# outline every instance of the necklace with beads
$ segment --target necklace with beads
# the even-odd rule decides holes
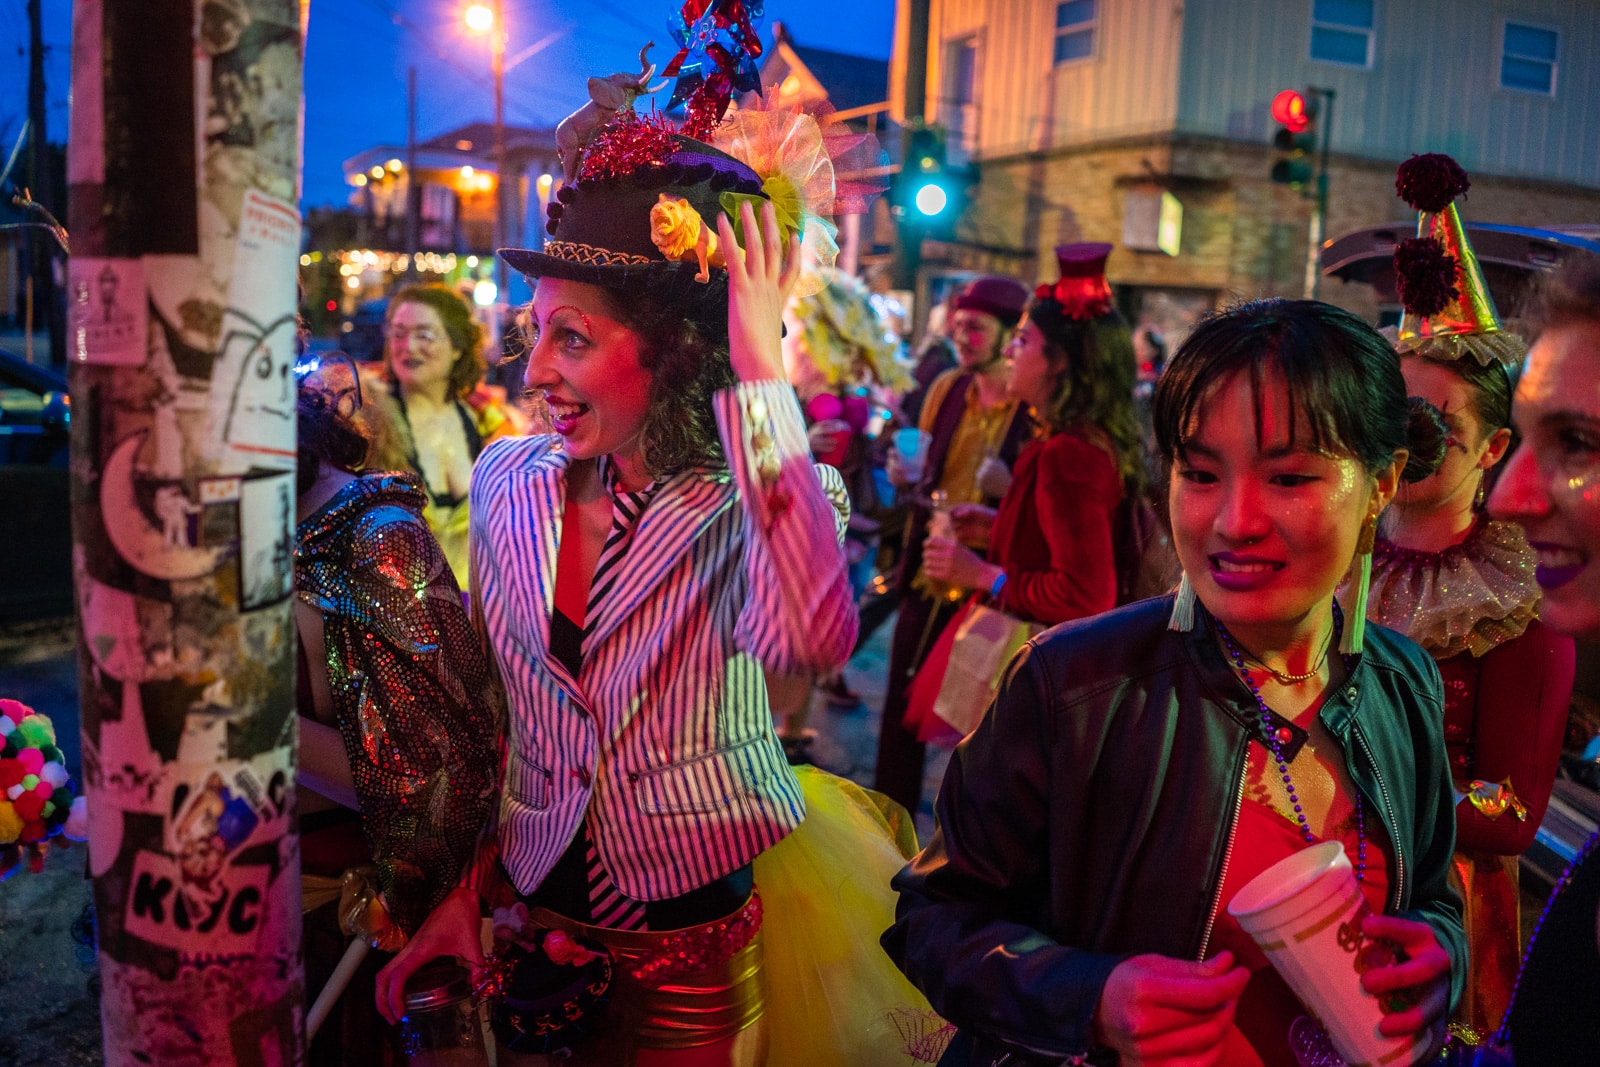
[[[1309,844],[1316,844],[1318,839],[1311,829],[1289,770],[1289,763],[1300,746],[1296,743],[1293,753],[1285,754],[1285,747],[1293,738],[1294,727],[1271,710],[1245,665],[1245,655],[1243,649],[1220,620],[1213,619],[1227,651],[1240,677],[1253,696],[1260,715],[1260,738],[1271,753],[1303,839]],[[1364,804],[1358,789],[1353,803],[1357,827],[1357,854],[1355,866],[1355,878],[1358,883],[1364,882],[1367,846],[1364,824]],[[1333,605],[1334,624],[1329,644],[1341,633],[1343,625],[1342,612],[1336,600]]]

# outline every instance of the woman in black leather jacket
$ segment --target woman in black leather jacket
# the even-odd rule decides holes
[[[1295,1064],[1287,1033],[1302,1008],[1224,910],[1228,898],[1255,873],[1313,840],[1342,840],[1371,909],[1362,933],[1400,948],[1398,961],[1365,972],[1365,989],[1386,999],[1385,1034],[1416,1035],[1416,1054],[1438,1044],[1466,962],[1458,899],[1446,883],[1455,828],[1442,737],[1442,691],[1434,662],[1410,641],[1376,626],[1361,632],[1362,605],[1341,613],[1333,595],[1401,478],[1431,474],[1444,449],[1437,411],[1408,407],[1396,356],[1373,330],[1345,311],[1309,301],[1268,301],[1241,306],[1202,323],[1175,356],[1155,396],[1155,425],[1162,452],[1172,466],[1171,515],[1185,582],[1179,593],[1050,630],[1020,652],[983,723],[955,754],[936,803],[937,829],[931,844],[895,879],[901,905],[883,944],[938,1012],[961,1028],[942,1064],[1121,1063]]]

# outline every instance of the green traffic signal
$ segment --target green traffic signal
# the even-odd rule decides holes
[[[916,188],[912,198],[913,205],[922,216],[929,218],[936,218],[944,212],[950,203],[949,193],[937,182],[930,181],[922,184]]]

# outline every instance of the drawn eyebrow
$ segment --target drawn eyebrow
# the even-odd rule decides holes
[[[545,327],[554,323],[558,315],[565,311],[571,311],[580,317],[586,330],[592,334],[594,330],[590,319],[582,310],[573,305],[561,305],[551,310],[545,321]]]

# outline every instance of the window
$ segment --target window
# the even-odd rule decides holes
[[[1312,60],[1366,68],[1371,67],[1375,32],[1374,0],[1313,0],[1310,54]]]
[[[1058,64],[1093,58],[1094,54],[1097,0],[1066,0],[1057,4],[1054,56],[1054,62]]]
[[[976,99],[978,55],[978,40],[975,35],[946,42],[945,57],[944,90],[941,111],[945,113],[948,145],[959,149],[969,157],[976,150],[978,129]]]
[[[1505,88],[1554,96],[1559,35],[1556,31],[1507,21],[1504,26],[1500,86]]]

